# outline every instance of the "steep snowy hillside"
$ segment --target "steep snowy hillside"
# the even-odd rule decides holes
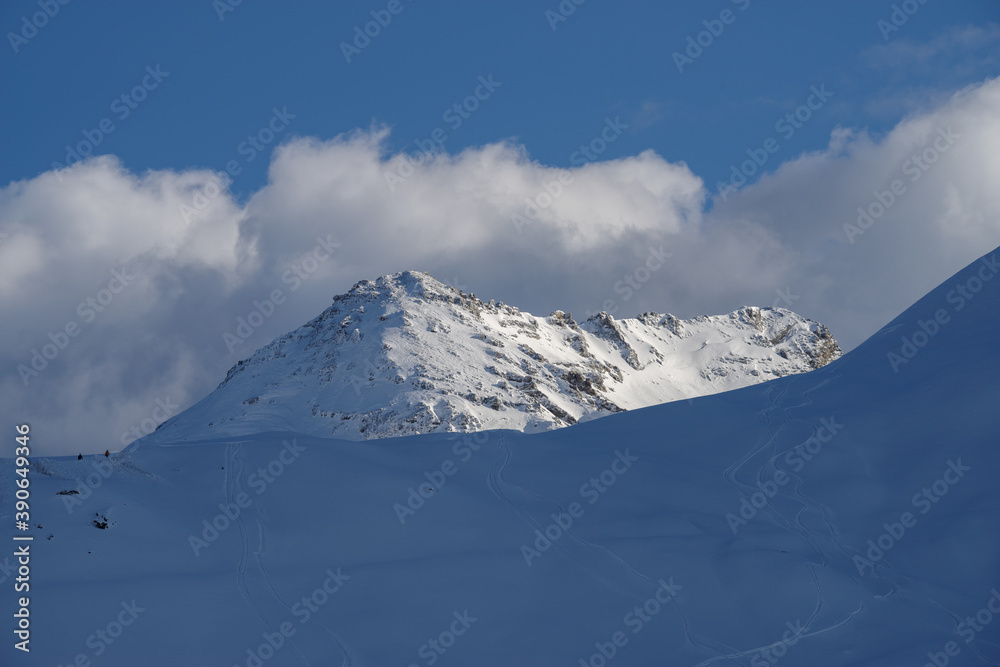
[[[565,426],[597,416],[727,390],[821,367],[842,354],[826,327],[781,309],[747,307],[728,315],[683,320],[653,313],[618,321],[603,312],[579,324],[561,310],[541,319],[502,303],[486,302],[438,282],[427,274],[411,271],[359,283],[313,321],[269,344],[232,368],[218,389],[196,406],[166,423],[153,438],[173,440],[204,435],[208,427],[215,436],[235,436],[266,428],[351,439],[368,439],[422,433],[504,428],[534,432]]]
[[[282,432],[169,443],[146,438],[113,457],[40,459],[32,463],[30,550],[30,656],[13,649],[14,599],[7,598],[0,665],[45,665],[282,667],[287,665],[668,666],[1000,665],[1000,462],[1000,279],[999,250],[955,275],[855,350],[825,368],[722,394],[659,405],[543,433],[432,434],[361,443]],[[0,460],[0,519],[13,526],[14,460]],[[17,557],[0,557],[7,586],[13,586]]]

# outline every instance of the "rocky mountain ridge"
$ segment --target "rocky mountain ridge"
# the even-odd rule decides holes
[[[182,438],[206,428],[222,437],[273,428],[350,439],[369,439],[439,431],[463,432],[502,428],[533,432],[556,428],[621,411],[728,390],[818,368],[841,356],[841,349],[826,327],[783,309],[746,307],[728,314],[683,320],[669,314],[647,313],[620,321],[602,312],[581,323],[558,309],[547,317],[535,317],[503,302],[485,301],[439,282],[424,272],[408,271],[358,283],[315,319],[266,345],[231,368],[217,390],[193,407],[163,424],[152,437]]]

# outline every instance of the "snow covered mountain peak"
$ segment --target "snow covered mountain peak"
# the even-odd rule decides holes
[[[403,297],[435,299],[440,298],[447,294],[459,291],[435,279],[429,273],[413,270],[409,270],[394,274],[381,276],[375,280],[362,280],[356,283],[347,293],[333,297],[334,303],[358,298]]]
[[[635,318],[618,320],[603,312],[579,323],[560,309],[540,318],[500,302],[482,300],[415,270],[358,282],[315,319],[267,345],[232,367],[219,387],[203,401],[164,424],[152,438],[183,439],[207,429],[223,437],[267,430],[289,430],[318,436],[367,439],[440,431],[472,431],[503,428],[532,432],[548,430],[616,412],[728,390],[821,367],[843,353],[826,327],[785,309],[745,307],[726,315],[680,319],[672,315],[647,312]]]

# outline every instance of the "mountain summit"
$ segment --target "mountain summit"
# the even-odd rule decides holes
[[[843,354],[827,328],[784,309],[745,307],[726,315],[681,320],[669,314],[645,313],[633,319],[616,320],[604,311],[581,323],[559,310],[546,317],[535,317],[503,302],[485,301],[442,283],[423,272],[407,271],[357,283],[314,320],[266,345],[231,368],[217,389],[194,407],[163,424],[153,438],[184,439],[207,431],[226,437],[265,430],[288,430],[317,436],[368,439],[441,431],[463,432],[502,428],[531,432],[548,430],[608,414],[732,389],[818,368]]]

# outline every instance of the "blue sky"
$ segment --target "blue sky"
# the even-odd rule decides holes
[[[730,166],[774,133],[775,120],[804,103],[812,85],[825,84],[834,96],[782,146],[774,161],[826,146],[832,127],[849,124],[883,133],[914,107],[992,72],[968,54],[938,54],[927,64],[895,63],[888,47],[899,42],[926,43],[953,27],[980,26],[1000,20],[996,1],[927,2],[886,40],[877,22],[892,17],[892,3],[851,1],[838,3],[766,2],[751,0],[706,2],[563,2],[574,11],[560,22],[545,13],[559,11],[559,2],[443,3],[400,0],[399,13],[348,64],[341,47],[388,2],[242,3],[225,12],[208,0],[167,3],[69,2],[29,40],[1,48],[4,91],[23,104],[6,104],[0,138],[7,157],[0,166],[0,182],[32,177],[65,160],[66,150],[107,117],[116,125],[94,152],[116,154],[130,170],[224,167],[243,140],[266,124],[273,107],[286,108],[296,117],[279,140],[294,134],[326,139],[375,122],[391,126],[390,149],[405,149],[441,125],[443,112],[475,91],[477,76],[490,74],[503,85],[445,141],[448,152],[506,139],[522,143],[533,158],[547,165],[568,166],[571,153],[595,134],[606,117],[620,116],[630,127],[600,158],[629,156],[650,148],[671,162],[684,161],[710,184],[730,174]],[[733,18],[692,63],[679,72],[672,56],[728,9]],[[170,73],[124,120],[111,104],[141,82],[149,65]],[[38,2],[3,2],[0,17],[5,33],[24,31],[22,20],[40,11]],[[232,188],[243,195],[265,183],[267,154],[247,164]]]
[[[809,3],[718,0],[714,3],[582,2],[429,3],[418,0],[324,3],[208,0],[149,3],[14,0],[0,4],[0,83],[5,94],[0,131],[0,312],[17,326],[0,329],[0,404],[11,422],[35,419],[45,440],[83,439],[98,451],[206,396],[239,359],[316,316],[357,281],[410,269],[541,316],[560,308],[581,320],[603,309],[619,319],[650,311],[685,317],[732,312],[745,305],[783,307],[823,323],[849,351],[954,273],[1000,244],[1000,4],[996,0]],[[281,305],[235,347],[227,336],[276,290],[283,290]],[[92,155],[67,161],[68,148]]]

